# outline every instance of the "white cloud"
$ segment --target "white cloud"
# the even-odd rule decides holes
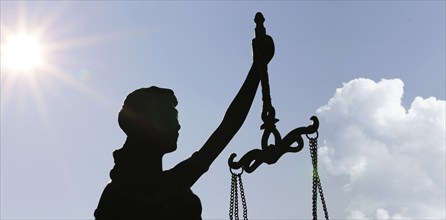
[[[387,210],[379,208],[379,209],[376,210],[376,219],[379,219],[386,220],[390,219],[390,217]]]
[[[362,211],[358,210],[352,210],[354,211],[350,211],[350,215],[346,218],[348,219],[357,220],[365,220],[370,219],[366,217],[366,216]]]
[[[374,219],[436,218],[442,219],[446,218],[445,209],[445,174],[446,124],[445,120],[446,108],[446,102],[432,97],[426,99],[416,97],[408,110],[401,105],[404,83],[398,79],[375,81],[361,78],[350,81],[337,90],[328,103],[317,110],[321,123],[320,131],[323,132],[324,145],[319,149],[320,159],[325,169],[333,176],[346,175],[348,179],[343,188],[345,195],[351,197],[350,203],[346,209],[349,218],[365,219],[369,218]]]

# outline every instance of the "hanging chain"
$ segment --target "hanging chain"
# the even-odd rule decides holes
[[[318,172],[318,168],[317,163],[318,163],[317,144],[317,135],[315,138],[311,138],[307,136],[308,140],[309,138],[310,148],[310,152],[312,161],[313,169],[313,175],[312,196],[312,212],[313,220],[317,220],[317,193],[319,192],[321,199],[324,212],[325,218],[327,220],[329,219],[328,212],[325,201],[322,187]]]
[[[230,198],[229,219],[231,220],[236,219],[234,220],[239,220],[239,206],[238,202],[239,198],[238,193],[239,189],[238,189],[240,186],[240,195],[242,203],[243,211],[243,216],[244,220],[248,220],[247,213],[247,205],[245,196],[244,191],[243,184],[241,176],[242,173],[236,174],[231,171],[232,176],[231,179],[231,185]]]
[[[247,205],[245,196],[244,191],[241,175],[241,173],[238,177],[240,188],[240,193],[242,202],[243,210],[243,216],[245,220],[247,220],[248,219],[247,214]]]
[[[234,180],[235,178],[234,173],[231,178],[231,183],[230,200],[229,215],[229,219],[231,220],[233,219],[234,209],[234,194],[235,188],[234,183],[235,185]]]

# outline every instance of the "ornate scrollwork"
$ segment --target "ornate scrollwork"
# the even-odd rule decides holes
[[[262,141],[261,145],[262,149],[254,149],[248,152],[238,161],[233,161],[238,154],[232,153],[229,158],[228,163],[231,169],[238,169],[243,168],[246,172],[250,173],[252,172],[263,163],[269,164],[270,165],[276,163],[280,157],[284,154],[289,152],[294,153],[301,151],[304,146],[304,141],[301,135],[307,135],[317,133],[319,125],[319,120],[315,115],[310,118],[313,122],[312,125],[305,127],[300,127],[293,130],[283,137],[283,139],[281,138],[279,133],[275,127],[275,125],[273,129],[265,129],[262,137]],[[268,145],[267,142],[271,134],[275,136],[275,144]]]

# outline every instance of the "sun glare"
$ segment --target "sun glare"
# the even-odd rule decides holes
[[[5,44],[2,48],[2,55],[5,66],[6,66],[17,72],[27,72],[38,66],[42,63],[42,49],[36,37],[23,33],[11,37]]]
[[[45,100],[47,95],[53,95],[61,100],[65,101],[64,96],[66,90],[72,89],[105,104],[110,105],[108,100],[100,95],[88,85],[88,77],[91,72],[87,67],[77,61],[76,57],[69,51],[84,49],[89,45],[100,43],[105,39],[115,39],[113,35],[108,34],[97,36],[86,35],[76,29],[83,21],[66,19],[64,11],[71,3],[64,1],[59,1],[51,7],[46,8],[34,7],[44,3],[37,1],[5,1],[9,6],[8,10],[1,10],[8,13],[0,13],[0,48],[1,52],[0,61],[0,74],[2,109],[6,106],[13,108],[11,103],[17,103],[16,109],[21,110],[31,100],[45,122],[51,121],[48,110],[51,106]],[[31,94],[22,96],[26,98],[16,99],[17,94],[26,94],[27,90]]]

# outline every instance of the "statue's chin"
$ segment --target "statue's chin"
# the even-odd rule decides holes
[[[165,153],[169,153],[175,151],[177,149],[177,145],[178,133],[174,134],[173,134],[169,137],[164,140],[166,140],[163,144],[163,149]]]
[[[175,151],[177,148],[177,144],[175,143],[176,144],[168,145],[165,149],[165,153],[169,153]]]

